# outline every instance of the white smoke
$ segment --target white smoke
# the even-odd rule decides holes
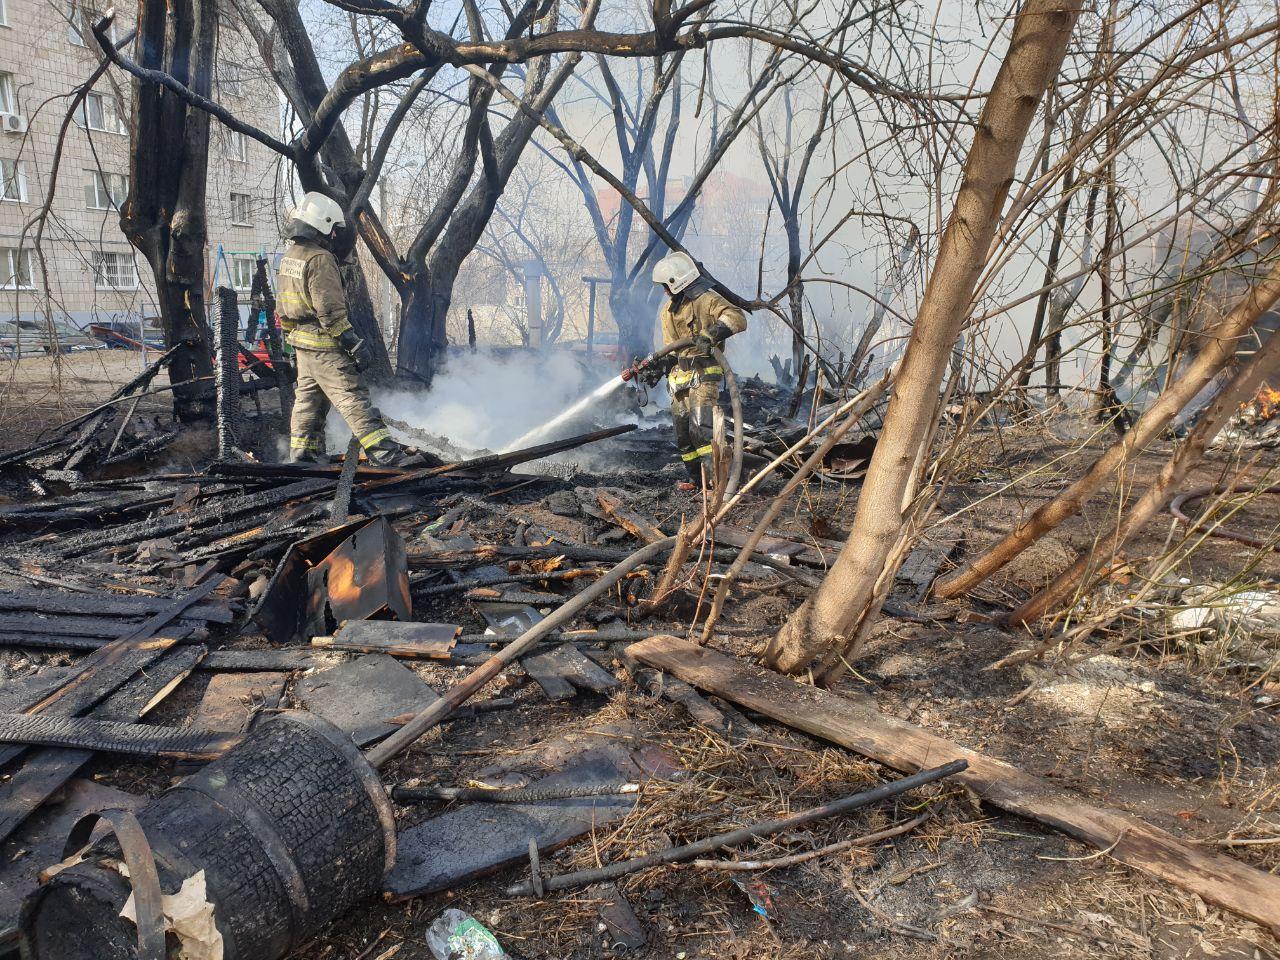
[[[473,450],[483,448],[496,451],[560,413],[604,382],[615,371],[588,367],[564,351],[520,351],[502,352],[480,351],[452,353],[444,370],[437,375],[430,391],[389,390],[375,392],[374,401],[388,417],[405,422],[422,431],[447,438],[459,447]],[[404,440],[415,446],[412,437]]]

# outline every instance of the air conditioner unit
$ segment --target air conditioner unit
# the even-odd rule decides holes
[[[5,132],[14,133],[26,133],[28,126],[28,122],[26,118],[20,115],[11,113],[0,113],[0,126]]]

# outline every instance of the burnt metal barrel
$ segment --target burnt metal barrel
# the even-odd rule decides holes
[[[224,960],[277,960],[358,902],[377,894],[395,859],[395,826],[391,802],[376,772],[352,742],[332,724],[307,713],[285,713],[261,724],[239,745],[144,806],[136,816],[153,855],[162,893],[172,895],[201,870],[217,928],[224,940]],[[135,924],[118,916],[132,889],[116,866],[123,852],[115,839],[99,840],[80,862],[57,873],[24,903],[19,930],[23,960],[136,960],[141,956]]]

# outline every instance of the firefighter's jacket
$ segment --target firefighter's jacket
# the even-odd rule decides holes
[[[724,323],[733,335],[746,330],[747,321],[743,312],[720,294],[708,288],[698,292],[696,287],[692,290],[672,298],[661,308],[660,319],[664,345],[689,337],[705,334],[718,323]],[[669,389],[674,395],[706,383],[714,394],[719,390],[719,382],[723,376],[723,369],[711,356],[699,352],[698,348],[691,346],[677,351],[675,355],[676,364],[667,374]]]
[[[347,305],[336,258],[333,253],[318,243],[304,240],[293,240],[283,255],[278,272],[277,309],[287,341],[296,348],[316,350],[339,350],[339,337],[350,328]]]

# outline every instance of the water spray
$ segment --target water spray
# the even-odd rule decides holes
[[[503,448],[503,452],[523,448],[544,437],[575,418],[634,379],[647,368],[671,353],[693,345],[692,337],[681,339],[665,346],[627,368],[621,373],[607,381],[551,419],[534,428]]]

